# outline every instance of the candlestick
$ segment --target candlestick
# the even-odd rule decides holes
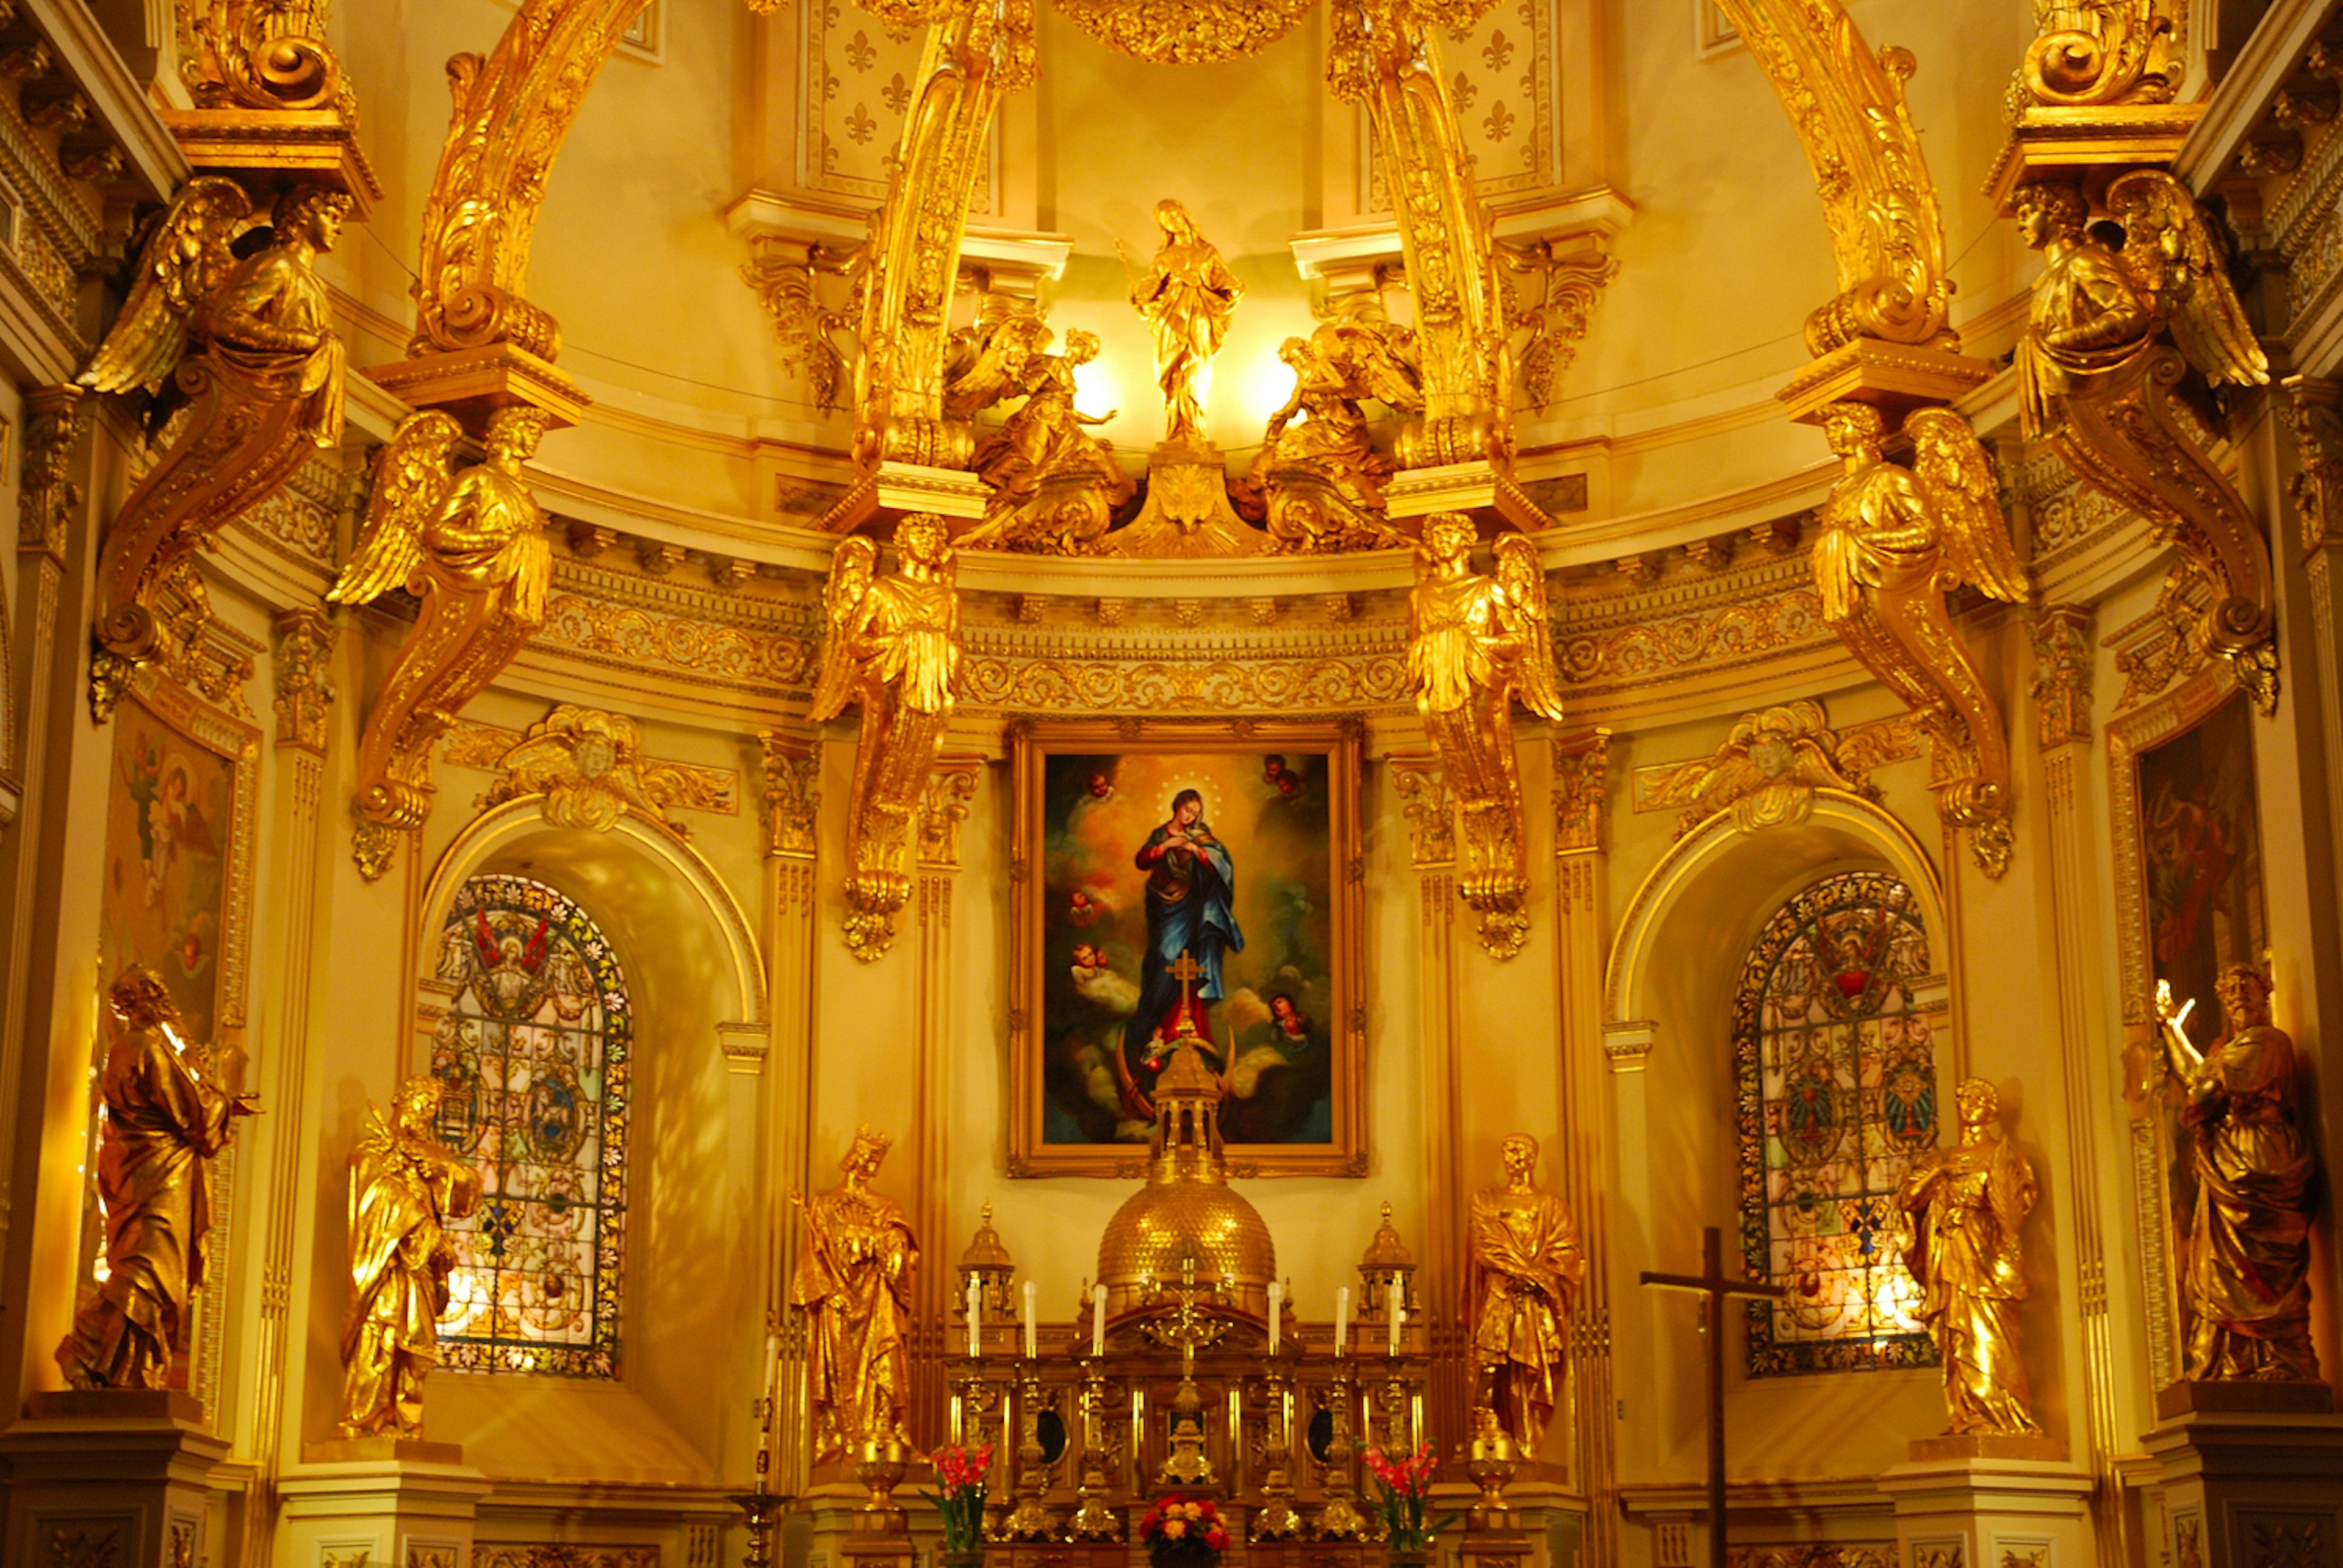
[[[966,1286],[966,1308],[968,1354],[971,1360],[980,1357],[981,1303],[980,1281],[972,1274]]]
[[[1102,1357],[1107,1295],[1107,1288],[1101,1283],[1092,1287],[1091,1295],[1092,1325],[1091,1356],[1095,1358]]]
[[[780,1342],[779,1334],[769,1334],[766,1343],[766,1353],[763,1376],[760,1386],[766,1397],[769,1399],[775,1385],[779,1356]]]
[[[1350,1309],[1351,1292],[1349,1286],[1342,1286],[1337,1290],[1334,1342],[1334,1354],[1338,1359],[1345,1353]]]
[[[1389,1353],[1395,1358],[1399,1354],[1404,1313],[1403,1285],[1395,1278],[1389,1283],[1387,1291],[1388,1340]]]
[[[1273,1357],[1278,1352],[1280,1342],[1283,1288],[1282,1282],[1272,1280],[1268,1286],[1268,1352]]]
[[[1038,1353],[1038,1342],[1036,1311],[1037,1287],[1035,1282],[1028,1281],[1023,1285],[1022,1300],[1023,1311],[1024,1352],[1027,1359],[1034,1359]]]

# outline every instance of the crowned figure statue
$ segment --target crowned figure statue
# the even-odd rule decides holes
[[[851,1457],[862,1445],[909,1442],[906,1418],[909,1392],[907,1349],[911,1302],[911,1276],[919,1256],[917,1241],[900,1206],[870,1187],[893,1140],[866,1128],[860,1131],[840,1163],[844,1178],[837,1187],[811,1197],[797,1196],[804,1229],[789,1302],[808,1318],[812,1409],[820,1459]]]

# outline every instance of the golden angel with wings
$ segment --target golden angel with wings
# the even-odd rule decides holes
[[[2212,389],[2267,384],[2268,363],[2227,273],[2227,255],[2187,187],[2161,170],[2127,173],[2107,187],[2106,210],[2125,235],[2119,249],[2093,236],[2081,191],[2055,182],[2022,186],[2012,200],[2026,245],[2043,252],[2046,267],[2033,291],[2029,326],[2016,352],[2024,432],[2029,439],[2048,439],[2078,477],[2145,516],[2214,588],[2204,628],[2207,646],[2230,661],[2240,683],[2265,712],[2275,711],[2277,673],[2269,562],[2255,521],[2199,438],[2199,429],[2224,427]]]
[[[880,576],[877,548],[868,538],[848,537],[837,548],[825,596],[826,630],[821,666],[808,718],[825,722],[855,703],[862,709],[851,791],[845,938],[850,949],[866,961],[880,957],[891,943],[894,916],[910,896],[910,879],[904,863],[913,822],[955,705],[961,659],[954,557],[941,517],[920,513],[904,518],[896,531],[897,570]]]
[[[1946,595],[1965,584],[2005,603],[2025,603],[2031,592],[2009,538],[1990,461],[1967,422],[1949,408],[1915,410],[1904,422],[1915,453],[1909,468],[1886,460],[1885,417],[1872,404],[1832,404],[1824,412],[1825,432],[1845,470],[1826,505],[1811,559],[1824,615],[1855,657],[1922,718],[1936,749],[1937,802],[1948,819],[1972,829],[1976,858],[1989,876],[2000,876],[2010,854],[2008,753],[1999,709],[1953,623]]]
[[[343,423],[344,350],[334,332],[331,303],[315,264],[336,243],[352,203],[347,195],[318,185],[290,186],[276,201],[266,244],[239,260],[234,247],[256,216],[242,186],[223,176],[188,181],[146,241],[122,311],[77,381],[99,393],[152,392],[148,428],[159,432],[181,407],[194,405],[168,447],[128,498],[105,541],[96,630],[100,651],[92,671],[92,706],[101,719],[109,715],[134,668],[164,653],[156,608],[164,585],[192,555],[229,523],[280,489],[313,451],[338,445]]]
[[[427,817],[431,795],[430,749],[467,703],[498,676],[546,618],[552,558],[541,513],[521,473],[551,421],[542,410],[516,406],[497,410],[488,420],[482,462],[454,471],[449,462],[462,428],[444,411],[427,410],[407,418],[377,457],[373,494],[361,538],[327,597],[332,602],[360,604],[401,588],[422,599],[422,611],[408,631],[368,719],[361,744],[356,800],[358,864],[370,880],[386,869],[396,833],[417,828]]]
[[[1365,404],[1373,400],[1399,414],[1415,414],[1423,409],[1422,378],[1412,332],[1383,318],[1379,297],[1369,293],[1345,302],[1307,338],[1289,338],[1279,356],[1295,373],[1294,391],[1271,417],[1248,480],[1277,551],[1316,552],[1379,548],[1406,542],[1386,521],[1383,485],[1397,468],[1395,459],[1373,447]]]
[[[1438,513],[1425,519],[1410,605],[1409,676],[1419,714],[1441,759],[1460,813],[1464,859],[1462,896],[1481,915],[1481,940],[1494,957],[1508,958],[1519,950],[1526,933],[1527,859],[1523,799],[1513,741],[1512,703],[1516,696],[1536,714],[1559,719],[1563,704],[1551,635],[1544,571],[1532,540],[1512,533],[1496,540],[1493,576],[1473,571],[1474,524],[1461,513]]]

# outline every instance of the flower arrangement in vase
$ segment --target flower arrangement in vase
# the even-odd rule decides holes
[[[990,1443],[971,1447],[946,1446],[930,1456],[938,1482],[938,1491],[922,1494],[937,1508],[944,1528],[946,1553],[980,1553],[983,1546],[983,1516],[991,1457]]]
[[[1429,1553],[1439,1530],[1453,1521],[1427,1522],[1429,1494],[1435,1461],[1432,1445],[1425,1442],[1410,1454],[1393,1460],[1379,1447],[1369,1447],[1363,1457],[1377,1485],[1389,1548],[1394,1554]]]
[[[1225,1517],[1210,1498],[1189,1499],[1174,1494],[1159,1499],[1141,1520],[1141,1533],[1154,1568],[1212,1568],[1228,1546],[1230,1538]]]

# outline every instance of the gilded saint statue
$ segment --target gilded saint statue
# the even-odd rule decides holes
[[[1496,540],[1493,575],[1473,570],[1474,524],[1461,513],[1438,513],[1425,519],[1411,600],[1407,668],[1418,710],[1459,809],[1464,861],[1461,895],[1481,915],[1480,940],[1495,957],[1509,958],[1519,950],[1526,932],[1527,859],[1523,800],[1513,734],[1512,705],[1516,694],[1534,713],[1559,719],[1564,710],[1551,638],[1544,578],[1535,545],[1523,535],[1508,534]]]
[[[443,1092],[437,1078],[418,1074],[398,1089],[387,1119],[377,1111],[350,1155],[349,1232],[351,1291],[342,1345],[345,1382],[340,1430],[347,1437],[384,1434],[416,1438],[422,1433],[422,1382],[437,1360],[437,1319],[447,1310],[454,1251],[445,1224],[474,1214],[483,1195],[478,1170],[439,1145],[432,1128]]]
[[[1533,1459],[1558,1402],[1573,1312],[1584,1270],[1572,1217],[1561,1198],[1534,1184],[1539,1144],[1529,1135],[1515,1133],[1500,1144],[1506,1181],[1474,1194],[1471,1211],[1465,1290],[1473,1368],[1473,1409],[1492,1413],[1524,1458]]]
[[[2271,1022],[2268,978],[2255,965],[2237,962],[2223,970],[2216,985],[2227,1031],[2200,1054],[2182,1029],[2189,1008],[2175,1008],[2167,985],[2159,981],[2157,1001],[2166,1071],[2180,1095],[2192,1196],[2180,1275],[2184,1316],[2184,1376],[2191,1381],[2310,1381],[2320,1375],[2309,1332],[2308,1216],[2315,1182],[2315,1155],[2296,1118],[2293,1041]]]
[[[1934,759],[1932,785],[1942,818],[1970,829],[1975,859],[1989,877],[2005,872],[2012,851],[2010,766],[2002,713],[1949,612],[1947,592],[1966,583],[2003,602],[2025,603],[2031,591],[2009,539],[1993,467],[1970,426],[1956,411],[1939,407],[1916,409],[1903,421],[1914,455],[1909,467],[1886,459],[1885,417],[1873,405],[1846,400],[1823,409],[1824,430],[1845,471],[1825,508],[1811,562],[1824,616],[1853,654],[1918,716],[1929,733]]]
[[[1896,1195],[1897,1241],[1906,1269],[1925,1291],[1918,1312],[1940,1353],[1951,1433],[2040,1434],[2030,1411],[2030,1385],[2021,1352],[2018,1308],[2027,1292],[2018,1233],[2037,1196],[2036,1180],[2023,1155],[1998,1133],[1999,1101],[1990,1082],[1972,1077],[1956,1090],[1960,1141],[1955,1148],[1925,1153],[1915,1161]]]
[[[82,1306],[55,1357],[75,1388],[158,1389],[167,1387],[173,1356],[186,1351],[191,1295],[204,1284],[211,1222],[210,1162],[226,1148],[237,1120],[258,1111],[254,1096],[228,1092],[215,1081],[209,1050],[184,1039],[182,1017],[158,973],[135,964],[124,970],[108,992],[112,1038],[100,1076],[103,1116],[96,1182],[105,1224],[104,1281]]]
[[[1159,200],[1153,213],[1163,236],[1148,273],[1133,280],[1129,297],[1150,327],[1160,385],[1166,407],[1165,442],[1203,441],[1206,424],[1199,383],[1225,338],[1231,317],[1246,290],[1178,199]]]
[[[789,1301],[807,1319],[812,1410],[819,1458],[853,1457],[863,1444],[910,1442],[905,1422],[908,1398],[907,1344],[917,1243],[900,1207],[869,1187],[893,1141],[867,1128],[860,1131],[840,1163],[844,1176],[839,1186],[809,1198],[797,1197],[804,1228]]]
[[[491,682],[545,621],[552,568],[544,517],[522,474],[550,422],[545,412],[525,406],[499,408],[488,420],[483,461],[451,472],[450,459],[463,429],[446,412],[427,409],[406,419],[378,456],[365,528],[327,598],[335,603],[364,604],[400,588],[417,594],[423,603],[368,715],[360,745],[355,802],[357,864],[369,879],[382,874],[397,833],[421,826],[430,809],[432,748],[469,699]]]
[[[867,538],[849,537],[838,544],[825,593],[826,641],[808,718],[817,723],[837,717],[851,703],[861,709],[850,806],[845,940],[860,960],[874,960],[891,945],[894,915],[909,898],[910,828],[955,705],[961,669],[955,557],[940,516],[916,513],[899,523],[895,537],[898,568],[892,575],[879,575],[877,547]]]
[[[108,531],[103,553],[90,699],[100,719],[110,713],[134,667],[163,656],[169,633],[156,622],[160,596],[176,571],[229,523],[279,490],[314,451],[337,446],[342,433],[345,356],[317,258],[335,246],[352,204],[348,195],[315,184],[293,184],[277,196],[258,247],[243,243],[255,215],[247,193],[232,178],[206,175],[186,183],[146,242],[123,309],[78,381],[103,393],[154,389],[148,425],[158,432],[184,407],[168,447],[142,477]]]
[[[2088,224],[2089,209],[2078,188],[2052,181],[2020,186],[2011,199],[2026,244],[2043,252],[2045,269],[2032,290],[2029,325],[2016,351],[2022,431],[2028,440],[2046,439],[2082,479],[2142,514],[2213,591],[2202,632],[2265,714],[2275,710],[2278,677],[2268,557],[2259,528],[2205,443],[2204,432],[2218,421],[2207,388],[2267,384],[2268,362],[2230,281],[2225,248],[2187,188],[2161,169],[2140,169],[2118,177],[2106,191],[2106,208],[2125,236],[2119,250],[2095,236]]]

